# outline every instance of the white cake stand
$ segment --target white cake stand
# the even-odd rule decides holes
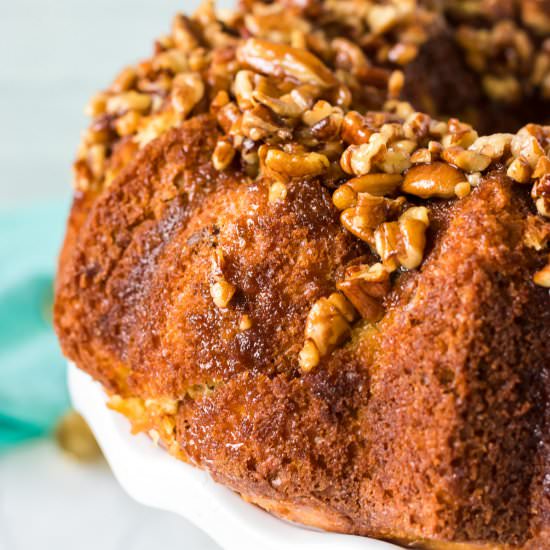
[[[128,494],[142,504],[175,513],[182,516],[204,531],[226,550],[317,550],[321,549],[354,550],[395,550],[397,546],[372,539],[315,531],[280,520],[252,505],[246,503],[230,490],[214,482],[207,473],[177,460],[155,445],[143,434],[131,436],[128,421],[105,406],[106,396],[100,385],[73,365],[69,365],[68,375],[69,389],[75,409],[80,412],[90,426],[116,478]]]

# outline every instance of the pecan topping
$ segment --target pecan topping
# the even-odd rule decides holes
[[[350,324],[356,317],[354,309],[345,297],[340,293],[333,293],[327,298],[322,298],[315,303],[308,314],[305,331],[306,342],[300,354],[300,365],[303,371],[309,371],[317,365],[321,358],[329,353],[347,338],[351,330]]]
[[[325,88],[335,86],[338,82],[332,72],[316,57],[306,50],[292,47],[259,39],[249,39],[238,49],[237,56],[240,63],[260,73],[277,77],[289,77],[300,83],[316,85]]]
[[[431,164],[418,165],[409,169],[405,177],[404,183],[401,188],[403,192],[418,196],[425,199],[430,197],[451,198],[455,195],[455,189],[457,185],[466,181],[464,174],[456,168],[448,164],[441,162],[435,162]]]
[[[274,208],[288,197],[290,178],[318,178],[331,194],[344,228],[366,243],[379,260],[374,266],[359,266],[348,270],[333,294],[314,303],[308,317],[299,362],[304,372],[315,367],[323,357],[350,337],[353,322],[359,314],[367,322],[377,322],[384,313],[385,296],[391,291],[390,276],[394,271],[420,268],[426,246],[431,199],[454,200],[465,198],[492,169],[505,170],[509,178],[531,190],[533,222],[527,225],[524,244],[540,251],[549,245],[545,219],[550,217],[550,127],[530,124],[513,134],[478,135],[472,127],[456,119],[439,121],[398,99],[406,83],[403,66],[413,61],[439,21],[439,15],[412,2],[360,3],[325,2],[323,18],[313,17],[307,9],[290,9],[285,1],[268,2],[244,2],[234,17],[220,17],[209,3],[193,17],[176,16],[171,34],[158,40],[153,57],[122,71],[108,89],[92,98],[86,110],[94,121],[84,135],[75,165],[76,185],[82,191],[101,191],[116,177],[124,162],[111,160],[121,141],[129,152],[124,159],[192,116],[208,113],[217,121],[221,135],[212,154],[212,167],[218,171],[240,170],[249,178],[263,177],[268,186],[268,201]],[[452,2],[453,15],[464,21],[455,36],[472,70],[481,73],[487,95],[500,102],[514,102],[534,88],[550,99],[550,47],[535,48],[532,38],[513,21],[513,12],[490,29],[470,22],[470,10],[482,22],[486,3]],[[223,258],[217,258],[210,282],[210,293],[217,308],[228,307],[237,289],[223,275]],[[524,2],[521,16],[535,28],[547,27],[534,2]],[[548,287],[548,267],[533,277],[536,284]],[[340,28],[350,29],[350,36],[362,36],[358,43],[338,34]],[[241,331],[248,325],[244,315],[239,324]],[[365,105],[381,109],[365,112]]]

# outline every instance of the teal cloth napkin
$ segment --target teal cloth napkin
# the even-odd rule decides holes
[[[0,453],[23,440],[50,433],[58,417],[68,408],[69,403],[65,380],[65,363],[58,346],[51,322],[51,309],[55,268],[67,214],[67,205],[56,203],[8,210],[0,208]]]

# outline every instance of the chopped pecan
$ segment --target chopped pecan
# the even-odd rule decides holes
[[[401,188],[403,192],[418,196],[425,199],[433,197],[448,198],[455,196],[455,189],[458,184],[466,181],[465,175],[458,169],[448,164],[441,162],[433,162],[435,163],[418,165],[411,167],[407,172],[403,184]]]
[[[315,56],[306,50],[294,48],[285,45],[252,38],[247,40],[238,50],[237,55],[239,61],[243,64],[260,73],[277,77],[286,76],[294,79],[298,82],[321,86],[327,88],[337,85],[337,80],[331,71]]]
[[[345,279],[337,284],[337,288],[341,291],[357,310],[361,314],[362,318],[370,322],[375,322],[381,319],[384,313],[384,308],[381,300],[386,296],[390,289],[389,272],[380,264],[375,264],[372,266],[366,266],[358,265],[346,270],[346,275]]]
[[[321,357],[326,355],[347,339],[351,331],[350,323],[355,319],[356,315],[353,307],[341,293],[334,293],[327,298],[321,298],[313,305],[307,317],[305,331],[305,343],[299,358],[301,368],[305,371],[309,371],[317,365]]]

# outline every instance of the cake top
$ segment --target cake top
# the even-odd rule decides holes
[[[94,97],[87,108],[94,120],[85,135],[76,165],[76,187],[83,193],[97,193],[110,184],[138,150],[192,116],[207,113],[214,117],[222,132],[211,159],[216,171],[238,170],[250,178],[267,178],[270,202],[287,200],[287,183],[294,178],[319,178],[333,193],[333,203],[341,213],[341,225],[371,248],[380,261],[372,265],[351,265],[331,295],[316,302],[308,315],[300,364],[303,370],[311,370],[324,356],[350,336],[352,323],[359,318],[376,323],[383,315],[382,299],[391,289],[392,274],[421,266],[430,222],[430,208],[435,200],[458,200],[468,195],[490,171],[498,170],[529,190],[534,201],[526,245],[541,251],[549,243],[550,227],[543,219],[550,217],[550,126],[529,124],[514,134],[501,133],[482,137],[469,125],[454,118],[444,122],[417,111],[400,97],[406,83],[403,69],[416,58],[423,43],[443,29],[440,15],[412,2],[379,3],[366,1],[281,1],[273,3],[244,2],[240,10],[222,15],[207,1],[193,17],[176,16],[170,35],[157,40],[154,57],[122,71],[108,89]],[[483,73],[488,65],[496,71],[485,74],[484,86],[490,97],[519,99],[524,92],[514,71],[536,66],[541,76],[546,74],[530,36],[523,30],[510,34],[497,25],[491,30],[468,26],[458,28],[457,41],[465,48],[468,62]],[[228,307],[236,289],[223,277],[224,255],[219,249],[213,256],[211,296],[219,308]],[[536,284],[550,288],[550,264],[533,275]],[[495,43],[516,53],[501,66],[493,63],[500,51]],[[510,38],[515,49],[508,49]]]

